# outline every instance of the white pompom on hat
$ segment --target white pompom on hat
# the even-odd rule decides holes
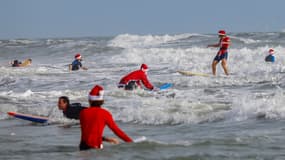
[[[91,90],[89,94],[88,99],[92,101],[100,101],[105,99],[103,99],[104,91],[103,87],[99,85],[95,85],[92,90]]]

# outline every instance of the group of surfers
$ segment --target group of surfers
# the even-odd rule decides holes
[[[219,48],[219,49],[212,63],[212,74],[215,75],[216,75],[216,68],[217,64],[221,61],[221,65],[226,75],[229,75],[227,64],[228,54],[228,48],[229,48],[231,44],[231,40],[230,39],[227,35],[225,30],[219,30],[218,33],[219,38],[219,42],[216,44],[211,44],[206,47],[215,47]],[[75,59],[70,66],[70,70],[77,70],[82,69],[87,70],[87,68],[82,66],[81,61],[82,58],[80,54],[76,54],[75,57]],[[267,55],[266,54],[265,61],[268,62],[275,62],[274,49],[270,48]],[[150,88],[149,86],[148,88]]]
[[[231,44],[231,40],[230,39],[227,35],[225,30],[219,30],[218,33],[219,38],[219,42],[217,44],[213,44],[206,46],[209,47],[215,47],[219,48],[219,49],[212,63],[212,74],[215,75],[216,75],[216,68],[217,64],[221,61],[221,64],[225,74],[228,75],[229,75],[228,68],[227,68],[228,48],[229,48]],[[78,54],[75,55],[75,59],[69,66],[69,70],[72,71],[78,70],[80,69],[87,70],[87,68],[83,66],[82,65],[81,60],[82,62],[82,57],[79,52]],[[13,66],[11,67],[23,67],[28,66],[32,63],[32,59],[28,59],[23,62],[22,64],[20,60],[15,60],[9,63]],[[268,55],[266,55],[265,60],[267,62],[275,62],[274,49],[270,48],[268,52]]]
[[[69,98],[65,96],[59,97],[58,102],[58,108],[63,111],[64,116],[68,118],[74,119],[78,119],[80,121],[81,131],[81,140],[79,146],[80,150],[85,150],[93,148],[96,149],[103,149],[103,140],[115,144],[119,144],[119,139],[112,137],[107,137],[103,136],[103,131],[106,125],[119,137],[126,142],[133,142],[133,139],[128,136],[125,132],[120,129],[114,120],[111,113],[107,110],[102,107],[104,100],[104,91],[103,87],[99,85],[95,85],[91,90],[88,95],[89,107],[85,107],[78,103],[70,103]],[[138,88],[142,88],[142,84],[146,88],[150,90],[159,90],[150,83],[147,76],[148,66],[142,63],[140,69],[133,71],[122,77],[118,84],[118,88],[122,88],[126,90],[133,90]],[[220,30],[218,33],[220,39],[218,44],[207,45],[210,47],[219,47],[219,50],[212,63],[212,71],[213,75],[216,75],[216,66],[220,61],[226,75],[229,75],[227,65],[228,49],[231,43],[230,38],[226,34],[225,30]],[[78,70],[80,69],[87,70],[87,68],[82,66],[82,57],[79,53],[74,56],[75,60],[69,66],[69,70],[72,71]],[[269,54],[265,59],[265,61],[274,62],[274,55],[273,57],[274,50],[270,48]],[[14,67],[17,67],[16,63]]]

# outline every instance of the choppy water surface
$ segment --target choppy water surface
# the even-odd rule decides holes
[[[167,35],[133,35],[125,34],[114,37],[40,39],[0,40],[0,105],[0,122],[1,126],[0,135],[0,159],[93,159],[97,158],[104,159],[233,159],[284,159],[284,134],[285,102],[284,98],[285,54],[285,33],[244,33],[230,34],[232,44],[229,54],[228,64],[231,75],[226,78],[219,64],[217,77],[189,77],[178,74],[176,70],[185,70],[211,74],[211,63],[218,49],[206,48],[208,44],[217,43],[218,39],[217,35],[193,34]],[[105,148],[100,151],[79,152],[77,147],[80,139],[80,129],[78,125],[68,128],[59,127],[67,123],[78,123],[64,118],[61,112],[57,110],[57,97],[64,95],[69,96],[72,102],[80,102],[87,106],[87,97],[89,90],[96,84],[104,85],[105,91],[105,107],[111,111],[121,127],[134,139],[146,137],[145,141],[132,144],[122,144],[114,146],[105,143]],[[146,91],[127,92],[117,89],[116,85],[121,77],[131,71],[139,68],[141,63],[149,64],[150,70],[148,74],[151,82],[157,86],[167,82],[173,83],[174,87],[164,93],[154,93]],[[51,124],[45,126],[35,125],[8,117],[4,112],[11,111],[49,116]],[[77,51],[81,53],[84,59],[83,64],[90,69],[88,71],[68,72],[68,65]],[[8,65],[8,61],[16,59],[22,60],[28,58],[33,58],[33,65],[27,68],[13,68]],[[264,58],[267,51],[271,47],[275,49],[276,62],[273,64],[265,63]],[[114,136],[108,129],[105,134],[109,136]]]

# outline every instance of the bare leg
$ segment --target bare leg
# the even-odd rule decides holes
[[[224,57],[224,59],[222,59],[222,63],[221,63],[224,70],[224,72],[226,75],[230,75],[228,73],[227,65],[227,61]]]
[[[212,71],[213,75],[216,75],[216,66],[218,63],[218,61],[214,60],[212,64]]]

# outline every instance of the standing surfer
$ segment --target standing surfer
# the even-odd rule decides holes
[[[226,37],[226,32],[224,30],[220,30],[218,33],[220,39],[218,44],[214,44],[206,46],[208,47],[219,47],[219,50],[212,63],[212,71],[213,75],[216,75],[216,66],[221,60],[222,62],[221,64],[224,70],[224,73],[227,75],[229,75],[227,67],[228,47],[230,46],[231,42],[229,37],[227,35]]]

